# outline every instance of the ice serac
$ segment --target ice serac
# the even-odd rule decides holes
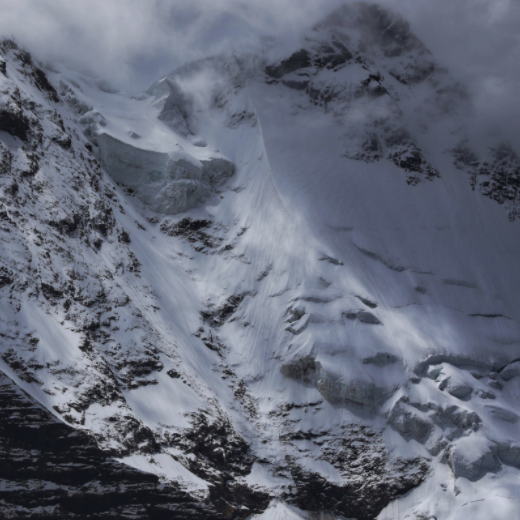
[[[79,503],[92,502],[93,515],[175,518],[324,518],[450,520],[468,517],[488,520],[499,510],[504,518],[518,518],[520,470],[520,324],[517,152],[504,136],[471,137],[471,100],[399,17],[375,5],[351,4],[317,25],[292,47],[272,41],[256,56],[218,56],[189,63],[157,82],[145,93],[132,98],[97,80],[59,66],[43,70],[11,41],[1,43],[0,150],[0,340],[2,442],[20,451],[5,450],[0,496],[12,517],[75,511]],[[59,431],[68,449],[28,436],[37,423],[42,431]],[[64,482],[77,462],[78,482]]]
[[[349,403],[376,408],[385,402],[398,389],[400,378],[399,369],[391,376],[387,370],[384,378],[380,377],[380,369],[373,367],[363,367],[360,363],[352,362],[357,365],[354,370],[350,369],[347,373],[336,365],[335,360],[318,361],[309,356],[293,360],[281,366],[281,373],[286,376],[315,386],[327,401],[333,404]]]
[[[235,168],[231,162],[222,158],[214,158],[199,160],[187,153],[180,152],[164,153],[141,149],[121,141],[106,133],[103,133],[96,138],[100,153],[100,160],[113,180],[133,190],[139,198],[155,212],[171,215],[187,211],[201,204],[227,179],[233,175]]]

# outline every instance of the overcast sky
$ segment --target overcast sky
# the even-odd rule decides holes
[[[138,92],[175,67],[187,61],[210,54],[231,50],[238,52],[254,50],[265,37],[294,38],[338,6],[350,0],[0,0],[0,33],[7,37],[13,37],[38,59],[60,61],[109,80],[125,90]],[[517,98],[520,87],[520,0],[380,0],[379,3],[394,9],[409,21],[414,31],[432,51],[439,62],[448,67],[455,76],[467,85],[480,109],[482,117],[515,131],[519,130],[520,108]]]

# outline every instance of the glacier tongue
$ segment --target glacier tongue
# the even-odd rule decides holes
[[[464,93],[403,22],[377,7],[362,4],[343,9],[308,33],[303,49],[267,49],[265,56],[209,58],[182,67],[135,99],[61,66],[44,72],[10,40],[2,43],[0,118],[0,365],[6,426],[0,440],[32,426],[26,417],[9,412],[12,398],[90,450],[92,471],[110,467],[98,492],[119,498],[95,511],[101,516],[169,517],[256,518],[456,519],[467,513],[486,520],[500,510],[509,518],[518,518],[520,350],[520,280],[518,276],[518,158],[509,144],[493,135],[485,148],[471,141]],[[58,505],[73,519],[75,500],[87,500],[97,483],[74,489],[46,474],[27,475],[26,492],[12,493],[24,478],[4,470],[0,501],[15,519],[41,508],[43,519],[57,514],[37,493],[60,488]],[[43,463],[46,449],[28,435],[22,448]],[[140,499],[129,506],[126,484],[130,478]],[[53,453],[72,465],[78,444],[67,453]],[[3,450],[6,467],[14,463],[14,453]]]

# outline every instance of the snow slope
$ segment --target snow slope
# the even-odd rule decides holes
[[[341,10],[307,34],[300,49],[272,46],[260,56],[212,57],[186,66],[152,85],[146,94],[131,98],[98,81],[57,66],[43,73],[11,42],[1,44],[7,67],[2,79],[2,152],[1,341],[0,367],[9,378],[64,422],[91,433],[103,450],[125,463],[181,487],[225,517],[305,518],[324,513],[357,519],[438,518],[519,518],[520,277],[517,272],[520,161],[507,141],[494,134],[484,145],[471,133],[471,107],[462,86],[455,84],[403,21],[375,6],[363,4]]]

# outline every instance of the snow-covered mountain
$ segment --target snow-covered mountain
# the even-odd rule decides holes
[[[363,2],[334,12],[291,48],[271,42],[257,55],[216,56],[185,65],[132,98],[103,82],[56,65],[40,67],[10,39],[0,44],[0,370],[1,512],[7,518],[255,518],[443,519],[520,519],[520,278],[519,274],[520,160],[509,141],[494,132],[485,142],[472,131],[472,101],[398,16]]]

